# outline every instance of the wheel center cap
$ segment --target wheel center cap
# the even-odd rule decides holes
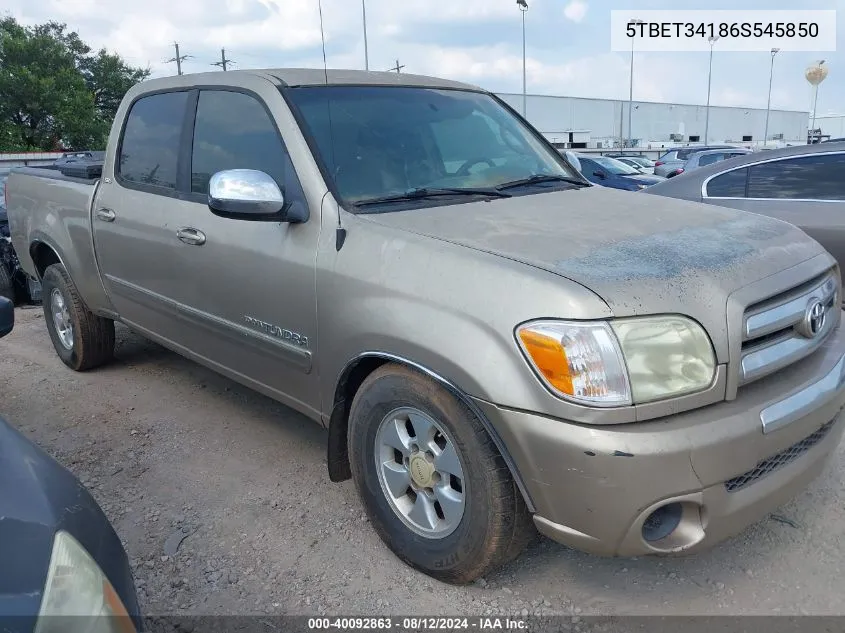
[[[409,469],[413,482],[418,486],[424,488],[431,487],[434,470],[434,466],[421,454],[416,454],[411,457],[409,464]]]

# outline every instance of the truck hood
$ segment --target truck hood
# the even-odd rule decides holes
[[[791,224],[746,212],[663,197],[642,195],[599,187],[586,188],[362,216],[374,222],[514,260],[565,277],[593,291],[603,299],[616,317],[665,313],[683,313],[699,321],[711,335],[718,352],[727,349],[727,298],[733,291],[825,252],[820,245]]]

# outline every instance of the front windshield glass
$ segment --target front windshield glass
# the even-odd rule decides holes
[[[314,86],[289,89],[286,93],[300,111],[325,165],[344,201],[355,204],[420,189],[466,189],[493,188],[537,175],[578,178],[557,153],[549,149],[512,113],[487,94],[460,90],[442,90],[413,87],[349,86]],[[551,186],[573,186],[553,182]],[[548,185],[535,190],[548,190]]]
[[[592,159],[608,172],[615,175],[635,175],[640,173],[639,171],[628,165],[620,161],[610,157],[604,156],[591,156]]]

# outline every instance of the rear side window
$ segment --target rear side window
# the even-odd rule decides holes
[[[133,104],[127,118],[120,147],[118,174],[122,180],[143,185],[150,185],[174,190],[177,185],[177,170],[181,130],[188,98],[188,92],[169,92],[142,97]]]
[[[748,198],[794,199],[845,200],[845,153],[822,155],[810,155],[778,160],[749,167]]]
[[[263,171],[272,177],[280,187],[285,187],[286,173],[293,173],[293,168],[281,138],[263,104],[249,94],[219,90],[200,91],[195,122],[192,153],[191,192],[207,194],[210,177],[218,171],[233,169],[251,169]]]
[[[707,184],[706,193],[707,197],[717,197],[740,198],[745,197],[746,184],[748,172],[748,167],[727,172],[714,178]]]

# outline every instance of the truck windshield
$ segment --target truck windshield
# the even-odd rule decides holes
[[[372,212],[374,201],[404,199],[400,194],[428,190],[440,190],[437,200],[442,201],[444,189],[484,191],[506,186],[508,194],[517,195],[576,185],[581,181],[556,152],[549,150],[523,122],[489,95],[479,92],[408,87],[354,86],[314,86],[289,89],[286,93],[301,113],[310,134],[316,142],[316,149],[344,202],[359,206],[358,212]],[[412,195],[416,207],[425,205],[424,196]]]

